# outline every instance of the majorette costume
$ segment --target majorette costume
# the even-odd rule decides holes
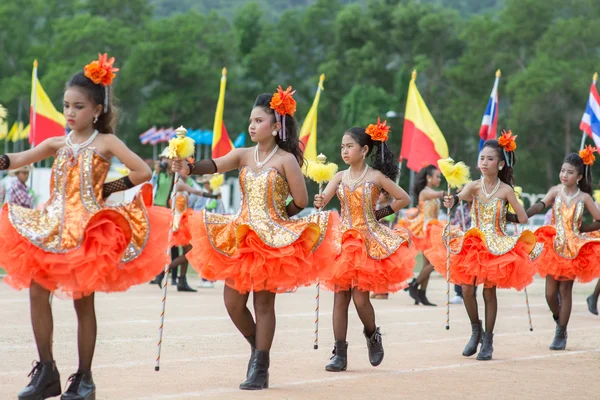
[[[556,280],[577,280],[583,283],[589,282],[600,276],[600,232],[581,233],[579,229],[581,225],[585,208],[583,200],[572,202],[564,193],[561,189],[561,194],[557,195],[554,201],[551,225],[539,227],[534,233],[538,241],[544,244],[544,249],[541,255],[534,263],[541,277],[549,275]],[[586,151],[591,153],[591,146],[586,149],[579,154],[585,156]],[[586,169],[591,167],[593,158],[586,165]],[[579,189],[576,194],[570,197],[574,199],[579,194]]]
[[[428,200],[420,200],[418,206],[418,213],[411,218],[407,218],[401,219],[398,223],[398,227],[407,229],[411,233],[412,243],[418,251],[423,252],[431,247],[431,230],[427,228],[431,225],[436,225],[443,229],[444,223],[438,220],[438,218],[440,207],[440,199],[430,199]]]
[[[446,245],[450,247],[450,281],[455,284],[484,285],[486,287],[513,288],[521,290],[531,283],[536,272],[533,261],[541,252],[542,246],[537,244],[533,232],[526,230],[517,235],[509,235],[506,230],[506,216],[508,205],[504,200],[494,197],[496,189],[484,200],[474,195],[471,210],[471,227],[465,232],[459,229],[440,228],[436,224],[430,227],[432,241],[431,246],[424,254],[440,274],[446,277]],[[509,134],[499,140],[501,146],[507,141],[514,143],[514,138]],[[503,146],[505,153],[515,150]],[[509,165],[510,154],[506,158]]]
[[[194,211],[188,207],[188,195],[183,192],[178,192],[175,197],[175,204],[173,218],[173,231],[171,241],[171,246],[186,246],[190,244],[191,239],[190,222],[190,218]]]
[[[34,210],[8,204],[3,207],[0,217],[0,266],[8,272],[5,281],[16,289],[28,288],[33,281],[50,291],[59,291],[73,298],[79,298],[97,291],[106,292],[124,291],[133,285],[147,282],[164,268],[170,220],[170,210],[149,207],[152,203],[152,188],[150,184],[144,184],[131,203],[107,207],[102,193],[111,163],[92,146],[96,131],[85,144],[78,145],[72,144],[68,136],[65,146],[58,150],[52,169],[49,200],[39,209]],[[113,58],[107,64],[112,67]]]
[[[327,229],[333,225],[334,215],[329,212],[318,212],[310,216],[293,220],[288,217],[286,203],[290,190],[287,180],[274,168],[265,168],[256,172],[247,165],[240,169],[239,180],[242,199],[239,211],[234,216],[202,211],[191,216],[192,248],[187,257],[191,264],[206,280],[223,280],[230,287],[241,293],[256,291],[286,292],[316,282],[320,267],[334,258],[336,252],[331,238],[325,237],[333,235],[333,229]],[[280,87],[270,103],[280,121],[295,111],[295,102],[291,96],[290,89],[283,91]],[[285,140],[285,128],[279,131],[280,140]],[[268,157],[259,167],[267,163]]]
[[[336,231],[336,243],[341,249],[334,262],[324,265],[321,273],[323,285],[332,291],[344,291],[356,288],[361,291],[379,293],[395,292],[407,286],[405,281],[412,277],[417,251],[411,244],[410,233],[403,228],[394,230],[377,221],[375,207],[382,188],[370,181],[362,180],[370,168],[365,165],[365,171],[355,184],[349,182],[349,171],[338,187],[337,194],[341,204],[340,226]],[[387,138],[388,126],[378,121],[377,125],[369,125],[366,131],[374,140],[381,141],[382,147]],[[394,211],[389,206],[390,214]]]

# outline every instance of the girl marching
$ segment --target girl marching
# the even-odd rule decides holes
[[[239,387],[244,390],[260,390],[269,386],[270,351],[275,331],[275,312],[274,307],[276,294],[309,285],[317,279],[318,267],[334,257],[335,251],[331,239],[326,239],[327,227],[334,222],[328,212],[320,212],[306,218],[291,220],[291,216],[298,214],[308,204],[307,191],[301,168],[303,162],[296,121],[293,117],[296,105],[291,88],[284,91],[280,87],[275,94],[262,94],[257,97],[250,115],[249,134],[256,147],[235,149],[222,158],[202,160],[192,165],[177,160],[173,164],[174,171],[192,174],[206,174],[240,169],[239,178],[242,196],[242,204],[236,216],[202,212],[191,217],[192,244],[193,248],[187,256],[193,266],[207,280],[225,280],[224,300],[227,310],[233,322],[251,346],[251,356],[245,381]],[[250,291],[253,295],[256,322],[247,306]],[[286,206],[286,200],[290,194],[293,200]]]
[[[482,175],[481,179],[468,183],[458,195],[444,198],[445,207],[453,207],[460,200],[472,201],[471,214],[471,228],[464,232],[460,229],[442,230],[436,226],[432,226],[432,247],[424,253],[440,273],[446,275],[446,245],[450,250],[450,282],[462,285],[463,300],[472,326],[472,335],[462,354],[467,357],[474,355],[477,351],[479,343],[483,341],[477,360],[491,360],[493,351],[493,332],[496,320],[497,308],[496,288],[514,288],[520,291],[533,281],[535,269],[531,261],[541,250],[541,246],[537,246],[533,232],[525,231],[519,235],[508,235],[506,231],[506,216],[508,204],[513,207],[520,223],[527,223],[527,214],[517,199],[513,188],[514,184],[513,171],[516,159],[514,152],[516,148],[515,136],[510,133],[503,133],[499,140],[490,140],[485,142],[479,156],[479,165]],[[483,294],[485,305],[485,333],[479,316],[477,301],[475,295],[475,286],[484,284]]]
[[[123,291],[135,284],[145,283],[158,273],[165,261],[170,215],[168,209],[148,208],[152,203],[152,189],[150,184],[144,185],[130,204],[107,207],[105,200],[111,193],[124,190],[148,181],[151,177],[150,167],[115,136],[116,113],[110,88],[117,69],[113,68],[114,59],[104,54],[67,82],[64,94],[64,114],[72,131],[66,136],[50,138],[31,150],[0,156],[0,169],[15,169],[54,156],[49,199],[41,208],[34,210],[6,204],[0,217],[0,264],[7,272],[6,283],[18,289],[29,288],[31,319],[40,361],[35,363],[30,375],[32,381],[18,395],[21,400],[43,399],[61,394],[60,377],[52,354],[53,320],[50,298],[52,291],[73,298],[78,321],[79,368],[69,377],[70,385],[60,398],[66,400],[95,400],[95,385],[92,378],[91,367],[95,348],[97,327],[94,304],[94,293],[98,291],[108,292]],[[129,175],[109,183],[104,183],[114,156],[131,171]]]
[[[370,363],[375,367],[382,362],[384,355],[380,330],[376,325],[374,310],[369,298],[369,292],[380,293],[394,292],[404,287],[405,281],[411,277],[415,262],[416,250],[410,246],[410,234],[404,229],[393,231],[377,221],[407,206],[410,200],[406,192],[394,183],[398,170],[396,159],[386,145],[389,127],[378,121],[377,125],[370,125],[367,129],[353,128],[345,132],[342,140],[341,151],[342,158],[349,168],[336,174],[321,195],[316,195],[314,205],[318,208],[325,206],[336,193],[340,200],[342,209],[337,242],[341,249],[334,262],[321,265],[322,284],[334,292],[333,324],[335,343],[332,359],[325,367],[327,371],[339,372],[347,369],[347,337],[349,303],[352,298],[364,327],[363,332],[366,337]],[[382,190],[395,199],[391,205],[376,211],[375,205]],[[371,155],[371,167],[364,161]]]

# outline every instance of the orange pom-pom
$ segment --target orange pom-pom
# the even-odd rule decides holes
[[[390,126],[387,126],[387,121],[381,122],[379,116],[376,124],[370,124],[366,129],[366,133],[375,141],[379,141],[384,142],[388,140],[388,134],[390,131]]]
[[[284,92],[281,86],[278,86],[277,92],[274,94],[270,103],[270,107],[276,112],[282,116],[288,115],[293,116],[296,110],[296,102],[292,96],[294,95],[296,91],[292,91],[292,87],[290,85]]]
[[[582,159],[584,164],[589,166],[593,165],[593,164],[595,160],[594,152],[597,152],[597,148],[592,147],[591,145],[587,145],[585,148],[579,151],[579,155]]]
[[[119,69],[113,67],[113,65],[115,60],[114,56],[108,59],[107,53],[99,54],[99,59],[90,63],[84,67],[84,75],[91,80],[96,84],[100,84],[104,86],[111,85],[114,78],[116,77],[115,72],[119,71]]]
[[[503,131],[501,136],[498,140],[498,144],[507,152],[512,152],[517,148],[516,141],[517,136],[513,136],[511,130],[507,131]]]

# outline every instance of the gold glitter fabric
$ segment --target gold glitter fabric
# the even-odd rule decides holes
[[[241,242],[250,229],[257,234],[264,244],[273,248],[280,248],[288,246],[295,242],[308,228],[314,233],[313,251],[319,246],[326,234],[330,212],[318,212],[308,217],[296,219],[290,219],[287,214],[286,207],[286,201],[290,193],[287,181],[276,169],[270,168],[256,173],[248,167],[243,167],[240,171],[239,179],[242,198],[240,210],[234,215],[225,215],[214,213],[204,213],[204,221],[208,235],[214,249],[228,256],[234,256],[237,252]]]
[[[544,277],[549,275],[558,280],[577,280],[582,283],[589,282],[600,277],[600,232],[581,233],[579,230],[582,220],[585,207],[583,200],[568,204],[562,196],[557,196],[554,203],[552,224],[548,226],[543,226],[536,230],[535,235],[538,242],[543,243],[544,247],[542,254],[535,262],[540,276]]]
[[[106,206],[102,196],[102,188],[110,167],[110,162],[92,148],[85,148],[75,155],[71,149],[64,147],[58,151],[52,170],[49,200],[39,209],[29,209],[10,204],[8,208],[10,222],[19,234],[28,239],[31,243],[47,252],[56,253],[66,253],[77,248],[81,245],[87,225],[98,213],[115,212],[124,217],[121,222],[130,238],[128,247],[121,262],[129,262],[138,257],[143,250],[149,234],[149,223],[142,192],[129,204],[114,206]]]
[[[397,227],[406,229],[411,233],[412,237],[413,243],[419,251],[423,251],[430,247],[430,241],[427,234],[427,226],[434,221],[433,223],[439,223],[438,218],[440,207],[440,203],[439,199],[431,199],[429,200],[421,200],[418,205],[418,212],[413,218],[406,218],[399,220]]]
[[[394,253],[404,243],[410,245],[411,241],[410,233],[405,229],[401,228],[393,230],[377,221],[374,213],[378,197],[381,192],[381,188],[372,182],[367,181],[353,189],[345,183],[341,183],[336,191],[341,204],[340,225],[338,235],[338,240],[341,246],[342,236],[349,230],[355,230],[360,234],[366,246],[369,257],[378,260],[385,259]]]
[[[175,205],[173,225],[173,231],[177,231],[180,227],[181,220],[182,216],[185,212],[187,210],[188,202],[187,196],[184,193],[180,192],[176,194],[175,201]]]

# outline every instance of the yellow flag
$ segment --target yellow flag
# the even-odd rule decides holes
[[[224,104],[227,76],[227,72],[226,68],[222,68],[222,75],[220,83],[220,88],[218,101],[215,116],[213,130],[213,139],[211,148],[212,150],[212,158],[218,158],[223,156],[233,149],[234,147],[230,139],[223,121]]]
[[[299,136],[300,140],[304,145],[304,158],[308,161],[316,161],[317,153],[316,147],[317,139],[317,111],[321,93],[323,89],[323,82],[325,78],[325,74],[321,74],[316,94],[311,107],[303,123]]]
[[[9,122],[5,121],[0,125],[0,140],[1,140],[5,139],[8,133],[8,123]]]
[[[18,122],[20,123],[16,124],[17,127],[15,132],[14,132],[12,136],[11,136],[9,132],[10,139],[12,142],[16,142],[21,139],[22,134],[24,129],[24,125],[23,122]],[[12,128],[11,131],[12,133]]]
[[[14,122],[6,138],[7,142],[8,140],[12,140],[13,138],[17,133],[19,129],[19,124],[16,122]]]
[[[30,130],[30,125],[28,124],[25,128],[21,130],[21,132],[14,136],[16,137],[13,138],[13,142],[15,142],[19,140],[23,140],[29,138]]]

